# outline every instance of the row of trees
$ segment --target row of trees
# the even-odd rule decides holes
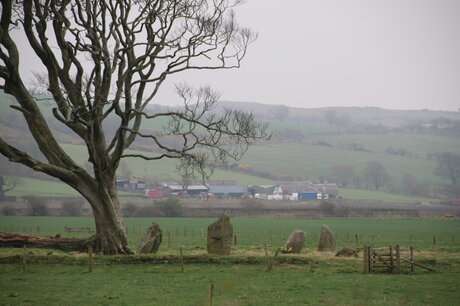
[[[385,188],[402,193],[413,195],[425,195],[429,192],[426,185],[421,184],[420,180],[415,175],[408,173],[403,174],[399,181],[395,181],[395,178],[390,175],[382,163],[375,161],[369,161],[362,172],[358,173],[352,165],[335,165],[331,167],[331,174],[329,180],[337,182],[340,186],[347,187],[352,187],[373,189],[377,190]],[[436,164],[434,174],[448,181],[453,187],[458,186],[460,179],[460,155],[454,153],[447,152],[435,154]]]

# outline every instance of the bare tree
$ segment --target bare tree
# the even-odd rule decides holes
[[[436,157],[437,161],[437,166],[434,171],[435,175],[445,178],[449,179],[454,186],[459,182],[460,178],[460,155],[453,153],[447,152],[442,153],[438,153]]]
[[[364,169],[364,174],[368,184],[369,184],[377,190],[384,186],[388,181],[389,180],[389,176],[385,168],[380,162],[376,161],[370,161],[366,166],[365,171]]]
[[[349,165],[342,164],[338,164],[331,167],[331,169],[332,179],[336,181],[340,186],[345,187],[346,187],[352,183],[355,172],[353,166]]]
[[[239,27],[235,21],[233,7],[241,1],[219,0],[89,0],[85,1],[51,0],[1,1],[0,40],[0,88],[17,99],[18,106],[11,106],[22,114],[35,141],[46,160],[39,161],[0,138],[0,152],[10,160],[60,179],[82,194],[91,205],[96,222],[96,234],[90,242],[97,251],[109,254],[125,254],[130,252],[120,210],[115,181],[115,174],[122,158],[131,157],[156,160],[168,158],[181,159],[183,167],[202,171],[208,158],[239,158],[250,143],[266,137],[266,127],[254,121],[252,114],[228,110],[220,114],[212,111],[218,97],[210,88],[193,90],[184,86],[177,87],[184,104],[183,108],[150,114],[147,108],[168,76],[187,70],[209,70],[239,68],[248,46],[255,37],[249,29]],[[92,171],[87,170],[72,159],[56,140],[32,93],[27,87],[19,70],[20,54],[12,34],[16,30],[24,33],[32,49],[46,69],[46,89],[53,96],[53,116],[80,137],[86,146]],[[127,153],[126,149],[139,137],[150,139],[156,148],[151,155]],[[169,123],[164,130],[155,134],[142,132],[141,125],[142,120],[157,120],[169,117]],[[113,136],[109,137],[103,130],[103,122],[110,117],[118,117],[119,124]],[[169,147],[161,141],[166,137],[175,137],[181,140],[181,147]]]
[[[5,177],[0,175],[0,200],[4,199],[6,195],[5,194],[10,191],[14,190],[20,182],[20,179],[16,177]]]

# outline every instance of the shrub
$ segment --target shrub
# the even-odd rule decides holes
[[[179,200],[180,199],[173,198],[169,198],[165,200],[155,201],[155,206],[159,209],[162,216],[167,217],[178,217],[183,215],[183,209],[182,205]]]
[[[7,216],[11,216],[16,215],[16,209],[12,206],[4,206],[2,209],[2,215]]]
[[[240,205],[245,208],[254,210],[258,210],[263,208],[263,205],[259,200],[251,198],[245,198],[240,200]]]
[[[321,201],[320,205],[319,206],[320,209],[323,214],[326,215],[330,216],[334,215],[335,209],[336,208],[334,203],[327,201]]]
[[[33,216],[47,216],[48,214],[48,208],[46,203],[46,199],[42,198],[43,197],[31,196],[32,195],[28,196],[23,197],[23,198],[27,203],[30,209],[30,214]]]
[[[135,204],[131,203],[125,203],[127,204],[123,205],[122,210],[123,216],[127,217],[131,217],[135,216],[137,211],[138,211],[138,207]]]
[[[140,207],[138,208],[134,211],[132,216],[135,217],[156,217],[163,216],[160,211],[158,207],[151,207],[147,206],[145,207]]]
[[[73,199],[69,200],[63,201],[61,205],[62,213],[65,216],[81,216],[84,203],[83,199]]]

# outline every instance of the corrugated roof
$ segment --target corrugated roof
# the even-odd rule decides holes
[[[210,185],[209,187],[209,191],[210,193],[219,194],[228,194],[243,193],[247,193],[248,189],[249,188],[241,186],[235,185]]]

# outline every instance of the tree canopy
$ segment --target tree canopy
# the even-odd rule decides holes
[[[169,76],[188,70],[210,70],[239,68],[249,45],[256,37],[252,31],[236,24],[233,8],[241,1],[217,0],[124,0],[120,1],[88,0],[84,1],[62,0],[1,1],[0,39],[0,88],[17,99],[18,105],[11,106],[22,114],[33,137],[44,157],[44,161],[35,159],[29,154],[8,143],[0,135],[0,152],[10,160],[60,179],[81,193],[91,205],[95,218],[97,232],[94,241],[96,249],[106,253],[129,253],[126,236],[120,214],[119,203],[115,186],[116,170],[124,157],[136,157],[151,161],[169,158],[179,158],[184,169],[203,172],[208,159],[239,158],[251,143],[267,137],[266,127],[256,121],[252,114],[233,110],[215,111],[219,95],[207,87],[193,89],[183,85],[176,87],[184,106],[161,112],[150,112],[147,106],[152,103],[161,86]],[[90,168],[77,164],[58,143],[46,119],[41,112],[33,91],[28,87],[20,70],[22,54],[13,35],[17,31],[24,33],[34,54],[46,70],[40,77],[41,90],[52,96],[54,117],[80,137],[87,149]],[[152,152],[148,154],[133,154],[126,151],[137,138],[146,138],[152,141]],[[163,118],[169,120],[164,129],[145,134],[141,124],[143,120],[159,120]],[[118,117],[118,125],[108,134],[103,125],[108,117]]]

